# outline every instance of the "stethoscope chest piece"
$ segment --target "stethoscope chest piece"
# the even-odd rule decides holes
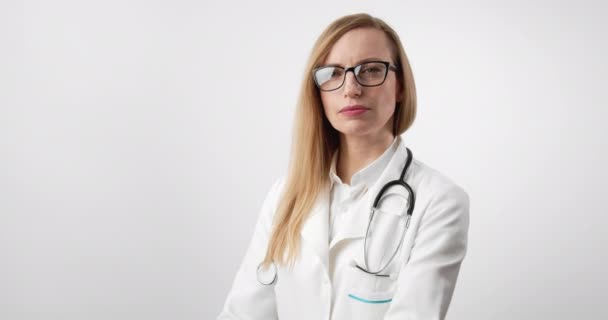
[[[276,266],[274,262],[271,262],[269,266],[265,268],[264,269],[262,263],[259,264],[256,270],[256,273],[257,279],[260,284],[267,285],[271,285],[276,284],[278,278]]]

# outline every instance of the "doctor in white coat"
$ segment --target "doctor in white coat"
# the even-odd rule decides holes
[[[400,39],[393,29],[380,19],[364,14],[355,14],[338,18],[326,28],[314,45],[307,67],[296,112],[292,154],[288,173],[276,180],[268,192],[258,217],[252,240],[242,261],[218,319],[263,320],[332,320],[380,319],[401,320],[434,320],[445,319],[466,250],[469,221],[469,197],[462,187],[416,158],[401,136],[413,123],[416,112],[416,97],[413,75]],[[396,180],[405,182],[412,192],[399,186],[389,187],[372,220],[371,209],[377,196],[386,184]],[[384,225],[377,221],[391,222]]]

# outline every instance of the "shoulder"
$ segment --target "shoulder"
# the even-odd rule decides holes
[[[284,190],[286,182],[286,175],[282,175],[276,178],[275,178],[270,187],[267,197],[272,197],[275,202],[280,198]]]
[[[282,175],[274,179],[272,183],[267,190],[263,205],[266,210],[270,216],[274,215],[274,214],[277,209],[279,201],[280,200],[284,190],[286,182],[286,175]]]
[[[437,170],[421,161],[414,158],[411,165],[411,171],[405,179],[411,186],[415,193],[416,199],[416,208],[420,214],[423,222],[432,223],[448,224],[453,225],[457,225],[464,229],[468,229],[469,219],[469,209],[470,203],[469,196],[463,187],[445,174]]]
[[[447,197],[455,197],[464,200],[465,198],[468,202],[469,196],[463,187],[447,175],[428,165],[420,160],[414,158],[406,180],[411,183],[414,190],[417,190],[421,197],[430,198]]]

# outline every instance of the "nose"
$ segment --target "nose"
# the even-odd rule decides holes
[[[355,75],[353,70],[353,72],[347,72],[345,76],[344,91],[344,95],[347,96],[357,96],[361,95],[362,90],[361,86],[356,79]]]

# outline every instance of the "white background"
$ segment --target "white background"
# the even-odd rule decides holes
[[[601,1],[309,1],[297,3],[252,1],[207,3],[199,1],[9,1],[0,3],[0,319],[213,319],[218,315],[249,241],[263,199],[272,182],[286,171],[294,109],[305,62],[316,37],[332,21],[342,15],[364,11],[384,19],[399,33],[411,61],[418,90],[419,114],[411,130],[402,136],[417,158],[460,184],[471,196],[469,247],[447,318],[453,319],[606,319],[608,253],[605,234],[608,220],[607,85],[608,81],[607,4]]]

